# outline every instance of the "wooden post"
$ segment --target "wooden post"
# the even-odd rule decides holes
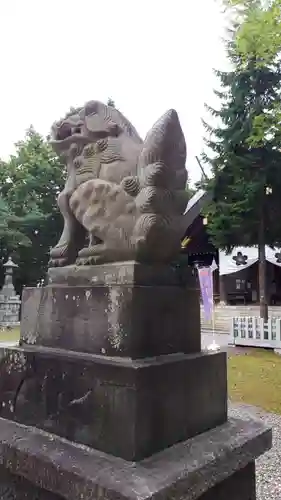
[[[268,304],[267,297],[266,274],[266,266],[265,243],[265,217],[264,210],[262,210],[260,222],[259,235],[258,249],[259,265],[259,287],[260,309],[260,317],[267,321],[268,319]]]
[[[225,277],[224,275],[220,275],[219,278],[219,285],[220,303],[222,305],[226,305],[227,303],[227,296],[225,286]]]

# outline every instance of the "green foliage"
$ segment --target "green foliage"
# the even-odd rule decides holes
[[[16,153],[6,162],[1,161],[0,168],[0,254],[5,260],[10,253],[18,264],[21,284],[36,284],[38,280],[43,277],[47,267],[49,248],[57,242],[62,229],[62,219],[57,206],[56,199],[65,182],[65,169],[53,152],[48,142],[30,126],[23,141],[16,144]]]
[[[276,61],[276,55],[281,51],[281,5],[280,0],[275,0],[266,8],[262,8],[262,2],[256,2],[249,8],[245,9],[245,18],[237,31],[236,41],[236,49],[241,58],[243,65],[247,67],[248,61],[252,59],[256,61],[256,65],[260,67],[268,66]]]
[[[29,246],[31,242],[26,236],[22,230],[25,221],[24,218],[19,217],[12,213],[12,211],[3,198],[0,198],[0,248],[3,254],[3,249],[7,254],[7,242],[9,242],[9,246],[8,249],[12,250],[16,249],[20,245],[25,246]]]
[[[281,244],[281,228],[275,215],[281,211],[281,199],[279,195],[281,187],[280,119],[281,115],[280,102],[281,80],[279,54],[281,47],[281,25],[279,24],[280,6],[277,0],[270,2],[233,0],[227,2],[229,8],[235,6],[236,16],[233,23],[231,39],[227,42],[228,56],[233,68],[230,72],[216,72],[220,82],[221,88],[217,95],[221,100],[221,107],[218,111],[209,107],[208,111],[219,120],[219,124],[215,129],[204,123],[208,136],[206,142],[208,149],[212,151],[212,155],[203,154],[203,159],[211,164],[213,175],[206,187],[213,191],[214,201],[209,208],[208,229],[216,246],[228,249],[238,244],[253,245],[259,242],[261,217],[265,220],[265,239],[267,244]],[[266,186],[272,187],[272,193],[267,197]]]

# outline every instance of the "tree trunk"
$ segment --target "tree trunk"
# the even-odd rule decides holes
[[[266,267],[265,244],[265,228],[264,211],[261,215],[260,225],[259,232],[258,253],[259,257],[259,285],[260,307],[260,317],[267,321],[268,319],[268,311],[266,278]]]
[[[224,275],[220,275],[219,278],[219,286],[220,304],[222,305],[226,305],[227,303],[227,296],[225,286],[225,277]]]

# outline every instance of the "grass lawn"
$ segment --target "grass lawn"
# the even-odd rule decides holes
[[[18,328],[11,329],[7,329],[1,330],[0,328],[0,343],[3,342],[13,341],[12,342],[19,340],[20,332],[20,327],[16,327]]]
[[[229,358],[228,363],[228,387],[230,399],[234,402],[241,402],[257,406],[269,412],[281,414],[281,356],[274,354],[273,351],[267,350],[254,349],[243,355],[236,355]]]

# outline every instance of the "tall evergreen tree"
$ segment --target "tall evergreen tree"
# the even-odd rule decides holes
[[[281,76],[279,55],[281,48],[281,17],[280,0],[265,1],[259,0],[229,0],[224,2],[228,9],[233,9],[234,19],[230,34],[230,40],[226,42],[228,57],[232,65],[232,70],[228,72],[216,71],[221,87],[220,91],[215,92],[222,104],[218,111],[207,106],[208,111],[219,120],[219,126],[211,127],[204,121],[205,128],[209,135],[206,144],[212,155],[203,154],[203,159],[211,164],[213,176],[207,187],[213,191],[213,203],[209,206],[208,229],[213,241],[217,246],[228,250],[237,245],[259,245],[259,275],[261,316],[267,318],[265,262],[265,245],[281,245],[281,225],[276,214],[281,213],[281,163],[280,140],[281,136],[280,111]]]
[[[6,260],[10,252],[19,265],[18,277],[20,286],[24,284],[34,285],[44,276],[49,258],[49,250],[57,241],[61,232],[63,221],[56,202],[57,196],[64,186],[66,173],[64,167],[54,153],[48,142],[30,126],[24,139],[16,144],[16,151],[7,162],[0,162],[0,257]]]

